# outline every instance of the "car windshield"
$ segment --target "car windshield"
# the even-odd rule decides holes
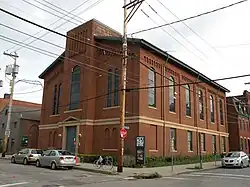
[[[229,153],[225,156],[228,157],[232,157],[237,158],[235,157],[240,157],[240,153],[238,152],[231,152],[233,153]]]
[[[68,151],[60,150],[62,151],[58,151],[59,155],[74,155],[74,154]]]
[[[44,152],[41,150],[32,150],[31,153],[34,154],[42,154]]]

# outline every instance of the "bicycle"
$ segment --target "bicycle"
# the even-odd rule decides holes
[[[95,160],[93,164],[94,166],[95,167],[99,169],[101,168],[109,170],[112,170],[113,168],[113,161],[112,157],[107,156],[103,158],[102,156],[98,156],[100,157],[96,160]]]

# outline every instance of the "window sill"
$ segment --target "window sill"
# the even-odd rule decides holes
[[[194,152],[190,150],[190,151],[187,152],[192,153]]]
[[[102,151],[107,151],[114,152],[119,150],[117,149],[102,149]]]
[[[57,114],[53,115],[48,116],[50,117],[56,117],[60,116],[60,114]]]
[[[149,149],[149,152],[158,152],[158,150],[155,150]]]
[[[157,108],[153,106],[148,106],[148,108],[153,109],[155,109],[156,111]]]
[[[170,114],[172,114],[176,115],[176,112],[169,111]]]
[[[187,118],[191,119],[193,117],[189,116],[186,115],[186,119]]]
[[[178,151],[176,150],[172,150],[173,153],[176,153]]]
[[[201,153],[206,153],[206,151],[201,151]]]
[[[114,106],[110,107],[106,107],[102,109],[104,110],[106,110],[113,109],[120,108],[120,106]]]
[[[83,110],[81,109],[77,109],[73,110],[69,110],[63,112],[66,113],[79,112]]]

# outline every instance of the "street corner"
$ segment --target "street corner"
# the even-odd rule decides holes
[[[157,172],[152,172],[154,173],[135,173],[131,176],[127,177],[129,178],[140,179],[149,179],[162,178],[162,175]]]
[[[187,174],[196,172],[200,172],[209,171],[216,170],[222,168],[221,166],[213,166],[215,167],[206,168],[202,168],[202,169],[198,167],[190,167],[186,168],[186,169],[185,171],[181,171],[172,173],[172,176],[176,175]]]

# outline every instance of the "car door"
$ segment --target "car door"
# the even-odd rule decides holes
[[[47,158],[48,158],[47,163],[48,165],[46,166],[51,166],[51,162],[56,160],[56,155],[57,155],[55,150],[52,150]]]
[[[47,162],[49,155],[51,151],[52,150],[46,150],[48,151],[44,151],[42,155],[43,156],[39,156],[41,157],[39,158],[41,166],[48,166]]]
[[[248,162],[247,164],[247,156],[246,158],[247,155],[243,152],[241,152],[241,158],[244,166],[247,166]]]
[[[22,163],[25,156],[28,151],[28,149],[23,149],[19,151],[15,158],[16,162],[21,163]]]

